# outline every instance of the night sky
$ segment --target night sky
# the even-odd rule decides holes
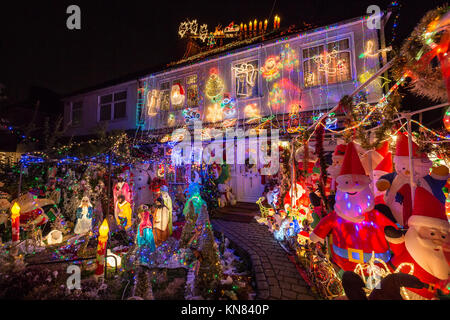
[[[44,87],[62,95],[172,61],[182,57],[184,49],[177,33],[179,23],[186,18],[196,19],[201,23],[207,23],[210,30],[218,24],[226,25],[233,20],[237,23],[255,20],[272,19],[275,14],[281,15],[281,28],[305,22],[320,26],[364,15],[369,4],[377,4],[384,10],[392,1],[368,0],[338,1],[312,0],[304,1],[299,0],[219,1],[85,1],[73,0],[69,1],[36,1],[25,4],[21,1],[1,1],[0,8],[0,82],[6,84],[8,96],[14,101],[23,100],[27,98],[31,86]],[[408,36],[420,19],[427,11],[446,2],[437,0],[417,1],[403,0],[398,25],[398,39],[393,43],[399,45],[401,40]],[[81,7],[81,30],[67,30],[66,25],[66,8],[73,3]],[[392,17],[386,29],[388,44],[391,41]]]

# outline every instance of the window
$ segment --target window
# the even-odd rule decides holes
[[[161,106],[161,111],[169,111],[170,107],[170,84],[169,82],[165,82],[160,84],[160,88]]]
[[[108,95],[100,96],[99,103],[99,121],[117,120],[118,119],[126,118],[126,107],[127,91],[119,91],[121,92],[116,92]]]
[[[72,126],[77,126],[81,124],[82,114],[82,102],[80,101],[78,102],[72,103],[71,116]]]
[[[197,80],[197,75],[191,75],[186,78],[187,94],[187,106],[193,108],[198,107],[199,103],[199,96]]]
[[[171,96],[172,110],[179,110],[183,109],[185,101],[185,94],[183,84],[183,80],[181,79],[177,79],[172,81]]]
[[[334,42],[309,48],[303,50],[303,60],[304,82],[305,87],[309,87],[321,85],[332,84],[352,80],[351,69],[351,63],[350,56],[351,52],[349,44],[349,39],[344,39],[339,41]]]
[[[235,81],[235,90],[237,98],[253,98],[258,96],[258,81],[259,65],[258,60],[254,60],[250,61],[236,64],[232,67]]]

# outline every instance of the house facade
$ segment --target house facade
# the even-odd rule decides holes
[[[98,125],[107,122],[109,129],[137,130],[140,134],[161,135],[160,143],[168,140],[163,137],[178,128],[185,128],[200,120],[204,128],[250,128],[268,124],[263,128],[279,128],[282,132],[300,126],[308,126],[323,113],[337,105],[342,97],[351,93],[380,69],[383,47],[380,36],[384,30],[369,29],[366,17],[352,20],[308,31],[281,36],[266,40],[251,41],[245,40],[212,54],[208,52],[185,58],[151,74],[145,74],[131,81],[65,98],[65,122],[70,124],[69,135],[82,135],[91,133]],[[261,194],[264,187],[258,165],[249,170],[248,165],[231,165],[231,186],[235,191],[238,201],[255,202]],[[360,93],[362,100],[370,104],[378,102],[382,97],[384,84],[379,80],[375,80]],[[326,121],[328,128],[337,128],[339,124],[332,114]]]

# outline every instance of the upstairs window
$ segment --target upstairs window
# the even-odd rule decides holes
[[[170,82],[165,82],[160,84],[160,89],[161,105],[161,111],[169,111],[170,107]]]
[[[100,96],[99,103],[99,121],[116,120],[126,118],[126,109],[127,91],[120,91],[111,94]]]
[[[232,68],[234,78],[235,82],[235,89],[237,99],[254,98],[258,96],[258,84],[259,64],[258,60],[252,60],[246,62],[235,64]]]
[[[304,82],[304,87],[310,87],[338,83],[352,80],[351,63],[351,51],[348,38],[342,40],[309,48],[303,50],[303,60]]]
[[[74,126],[78,126],[81,124],[82,116],[82,102],[80,101],[78,102],[76,102],[72,103],[71,108],[71,125]]]
[[[193,108],[198,107],[199,103],[199,99],[198,80],[196,73],[195,75],[188,76],[186,79],[187,93],[186,91],[187,97],[187,106],[191,108]]]

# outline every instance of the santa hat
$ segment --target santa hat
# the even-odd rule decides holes
[[[378,152],[381,156],[386,157],[387,153],[388,155],[389,149],[389,142],[387,141],[385,141],[379,148],[374,151]]]
[[[333,156],[344,156],[346,151],[346,147],[348,147],[344,144],[340,144],[339,146],[338,144],[334,152]]]
[[[363,166],[361,162],[355,146],[353,142],[351,142],[346,146],[346,150],[344,158],[339,176],[346,175],[362,175],[366,176],[366,174]]]
[[[409,226],[421,226],[432,227],[446,230],[450,230],[450,224],[446,215],[445,206],[431,193],[425,189],[421,187],[417,187],[415,192],[414,205],[411,217],[409,218],[408,223]]]
[[[180,95],[184,95],[184,90],[180,83],[177,83],[173,84],[179,87],[179,91]]]
[[[388,152],[383,159],[377,166],[374,170],[375,171],[380,171],[388,173],[391,173],[393,170],[392,158],[392,154],[389,152]]]
[[[395,156],[400,157],[409,157],[408,137],[404,134],[400,132],[397,136],[396,152]],[[412,157],[415,158],[423,158],[424,154],[419,152],[417,144],[413,141],[412,142]]]

